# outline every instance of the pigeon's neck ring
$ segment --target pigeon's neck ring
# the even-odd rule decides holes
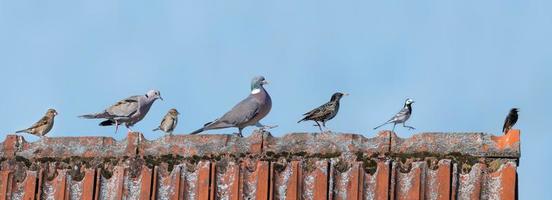
[[[261,89],[257,88],[256,88],[252,90],[251,89],[251,94],[257,94],[261,92]]]

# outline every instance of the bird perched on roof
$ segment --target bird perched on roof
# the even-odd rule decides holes
[[[58,114],[56,110],[54,109],[48,109],[45,115],[37,122],[30,127],[26,129],[18,131],[15,132],[18,133],[27,133],[35,135],[40,137],[44,137],[52,128],[54,124],[54,119],[57,114]]]
[[[83,115],[78,117],[89,119],[107,119],[99,124],[101,126],[107,126],[116,125],[115,132],[117,132],[119,125],[124,123],[128,130],[132,132],[131,127],[143,119],[148,112],[154,102],[158,99],[163,100],[158,90],[150,90],[144,95],[138,95],[129,97],[119,101],[113,105],[104,110],[103,112]]]
[[[175,109],[173,108],[169,110],[162,120],[159,126],[152,131],[155,131],[160,130],[166,133],[172,134],[172,133],[176,127],[178,122],[178,116],[180,113]]]
[[[518,113],[519,109],[517,108],[512,108],[506,118],[503,127],[503,133],[506,134],[516,123],[518,119]]]
[[[374,128],[374,130],[379,128],[384,125],[388,124],[393,123],[393,128],[392,130],[393,132],[396,125],[397,124],[403,124],[403,127],[405,127],[411,130],[416,128],[409,126],[408,127],[405,123],[410,117],[412,113],[412,108],[411,104],[415,102],[411,98],[407,98],[405,102],[404,107],[395,115],[389,120],[381,125]]]
[[[239,132],[235,134],[243,138],[242,131],[245,127],[253,125],[263,128],[272,128],[275,126],[264,126],[258,122],[269,113],[272,105],[271,98],[263,86],[268,83],[263,76],[257,76],[252,79],[251,86],[251,91],[249,96],[237,104],[229,111],[219,118],[211,122],[207,123],[201,128],[189,134],[196,134],[207,130],[237,127]]]
[[[335,92],[331,97],[330,101],[324,104],[319,107],[312,110],[302,115],[305,117],[297,122],[298,123],[305,121],[310,120],[314,121],[319,128],[321,132],[322,131],[322,127],[326,128],[325,123],[328,121],[334,118],[337,114],[339,110],[340,104],[340,99],[344,96],[348,96],[348,94],[339,92]],[[319,122],[322,122],[322,126],[321,126]]]

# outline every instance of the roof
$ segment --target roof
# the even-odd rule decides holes
[[[8,135],[0,147],[0,199],[147,199],[319,199],[515,199],[517,195],[517,167],[520,156],[519,130],[512,130],[505,135],[498,136],[482,133],[420,133],[408,138],[401,138],[389,131],[379,132],[375,137],[367,138],[361,135],[344,133],[290,133],[280,137],[274,137],[268,132],[254,132],[250,137],[240,138],[230,135],[167,135],[155,140],[146,140],[141,133],[128,133],[127,138],[119,142],[109,137],[52,137],[29,143],[20,136]]]

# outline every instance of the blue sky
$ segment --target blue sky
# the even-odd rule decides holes
[[[78,119],[79,114],[100,111],[116,101],[131,95],[142,94],[153,88],[160,90],[165,101],[156,102],[146,118],[134,127],[151,140],[161,135],[151,132],[169,108],[176,107],[182,114],[177,133],[188,133],[222,114],[248,94],[250,79],[256,75],[263,75],[272,83],[266,87],[273,99],[273,109],[262,123],[280,126],[272,132],[277,136],[292,131],[317,131],[310,123],[296,124],[301,114],[327,101],[335,90],[352,93],[343,99],[340,114],[327,125],[334,131],[361,133],[369,138],[376,133],[370,129],[386,120],[400,109],[406,96],[415,99],[413,118],[408,122],[418,130],[397,129],[399,137],[407,137],[418,131],[478,131],[499,134],[504,118],[511,107],[521,107],[520,118],[517,127],[522,130],[522,155],[519,171],[520,199],[550,199],[548,180],[552,180],[549,170],[552,160],[548,129],[552,86],[551,49],[552,22],[551,3],[544,1],[322,1],[140,1],[0,1],[0,82],[4,86],[0,107],[3,113],[0,117],[0,140],[7,134],[26,127],[38,120],[49,107],[56,108],[60,114],[56,119],[56,125],[49,136],[79,136],[83,135],[112,136],[117,139],[125,137],[124,131],[114,134],[112,128],[96,126],[99,121]],[[236,130],[228,129],[213,133],[228,133]],[[26,136],[26,140],[35,141],[34,137]],[[244,131],[247,136],[252,129]]]

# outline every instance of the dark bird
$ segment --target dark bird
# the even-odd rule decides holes
[[[258,122],[270,112],[272,104],[271,99],[269,95],[262,85],[269,84],[262,75],[252,78],[250,95],[236,105],[229,111],[221,117],[211,122],[207,123],[201,128],[189,134],[196,134],[207,130],[218,129],[233,127],[237,127],[239,132],[235,134],[243,138],[242,131],[245,127],[253,125],[263,128],[272,128],[276,126],[264,126]]]
[[[173,108],[169,110],[162,120],[160,124],[157,128],[153,129],[153,131],[157,131],[160,130],[166,133],[172,134],[172,133],[176,127],[178,122],[178,116],[180,113],[175,109]]]
[[[384,125],[388,124],[393,123],[393,128],[392,130],[393,132],[395,127],[397,123],[398,124],[402,123],[404,125],[402,126],[411,130],[415,129],[414,127],[408,126],[405,123],[410,117],[412,113],[412,109],[411,104],[414,103],[414,100],[407,98],[405,102],[404,107],[394,116],[389,120],[381,125],[374,128],[374,130],[379,128]]]
[[[506,134],[516,123],[518,119],[518,113],[519,109],[517,108],[512,108],[506,118],[503,127],[503,133]]]
[[[159,91],[155,90],[150,90],[144,95],[138,95],[129,97],[125,99],[119,101],[113,105],[104,110],[103,112],[83,115],[78,117],[89,119],[107,119],[99,124],[101,126],[107,126],[116,125],[115,132],[117,132],[119,125],[124,123],[128,130],[132,131],[130,128],[138,122],[142,120],[148,112],[155,100],[159,99],[163,100],[161,96]]]
[[[326,128],[325,123],[330,120],[334,118],[337,114],[339,110],[340,104],[340,99],[344,96],[348,96],[348,94],[337,92],[332,95],[332,96],[329,102],[326,103],[317,108],[314,109],[302,115],[305,117],[297,122],[298,123],[309,120],[313,121],[317,124],[313,126],[319,126],[320,131],[324,131],[322,129],[322,127]],[[322,126],[321,126],[319,122],[322,122]]]
[[[52,128],[54,124],[54,119],[57,114],[58,114],[56,110],[54,109],[48,109],[45,115],[37,122],[30,127],[26,129],[18,131],[15,132],[18,133],[27,133],[35,135],[40,137],[44,137]]]

